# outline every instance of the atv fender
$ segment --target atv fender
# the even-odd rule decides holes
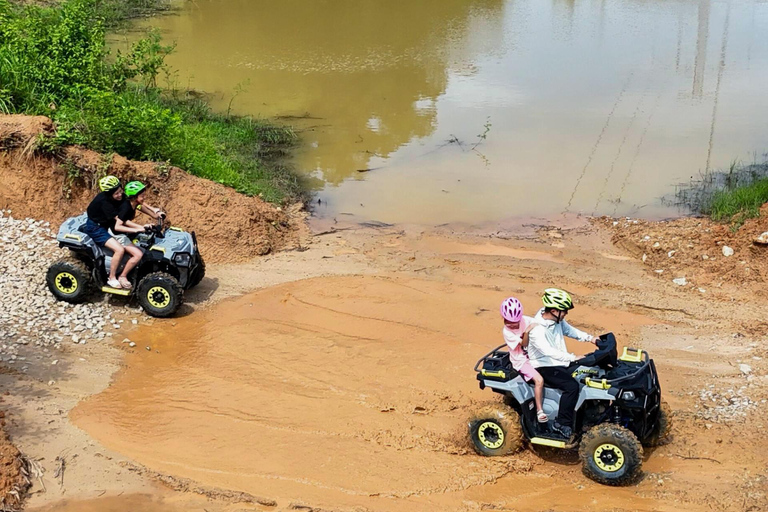
[[[600,400],[613,401],[617,398],[609,392],[611,390],[598,389],[584,385],[581,388],[575,410],[579,410],[585,401],[590,400]]]
[[[519,404],[523,404],[527,401],[534,398],[533,389],[526,383],[522,377],[519,376],[511,380],[504,382],[489,380],[483,380],[485,386],[512,396]]]

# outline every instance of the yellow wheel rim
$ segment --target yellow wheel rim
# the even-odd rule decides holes
[[[154,287],[150,288],[147,294],[147,299],[150,304],[154,307],[159,308],[164,308],[168,306],[171,301],[171,297],[169,292],[163,287],[159,286]]]
[[[478,438],[482,445],[490,449],[496,449],[502,446],[504,439],[504,431],[497,423],[490,421],[485,421],[478,428]]]
[[[57,274],[54,281],[57,289],[61,292],[65,294],[71,294],[75,292],[78,288],[78,284],[77,280],[74,275],[68,272],[62,272]]]
[[[611,443],[607,443],[599,446],[593,453],[593,459],[596,465],[602,470],[608,472],[615,472],[621,469],[625,462],[623,451],[617,446]]]

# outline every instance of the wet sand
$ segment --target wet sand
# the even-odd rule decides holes
[[[140,329],[132,337],[142,347],[152,347],[129,357],[129,367],[106,392],[83,403],[73,413],[74,422],[107,446],[153,469],[278,500],[298,499],[328,506],[372,504],[376,509],[430,509],[426,504],[417,505],[411,498],[455,493],[494,481],[516,468],[513,460],[489,459],[468,455],[463,426],[474,403],[492,397],[479,391],[471,369],[475,361],[499,341],[498,325],[477,311],[504,298],[501,291],[407,278],[365,277],[333,277],[300,281],[245,295],[164,328]],[[611,323],[617,332],[628,332],[652,320],[631,313],[583,308],[580,320],[594,326]],[[537,300],[531,292],[522,295],[532,312]]]

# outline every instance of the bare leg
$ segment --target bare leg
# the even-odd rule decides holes
[[[543,399],[544,381],[540,374],[534,375],[534,381],[535,387],[534,391],[536,407],[537,407],[537,412],[543,410]]]
[[[116,280],[116,272],[119,266],[125,252],[125,248],[114,238],[112,238],[106,242],[105,246],[113,251],[113,254],[110,266],[109,273],[109,280]]]
[[[140,262],[143,256],[143,253],[140,248],[133,246],[126,246],[125,249],[131,257],[127,262],[120,276],[122,278],[127,278],[128,273]]]

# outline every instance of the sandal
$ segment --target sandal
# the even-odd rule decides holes
[[[537,413],[537,419],[539,423],[547,423],[548,421],[548,417],[544,411],[542,410],[538,410]]]
[[[117,289],[121,289],[122,287],[121,283],[116,279],[108,279],[107,284],[107,286],[113,288]]]
[[[119,283],[123,289],[131,289],[132,285],[129,280],[125,277],[119,277],[118,279]]]

